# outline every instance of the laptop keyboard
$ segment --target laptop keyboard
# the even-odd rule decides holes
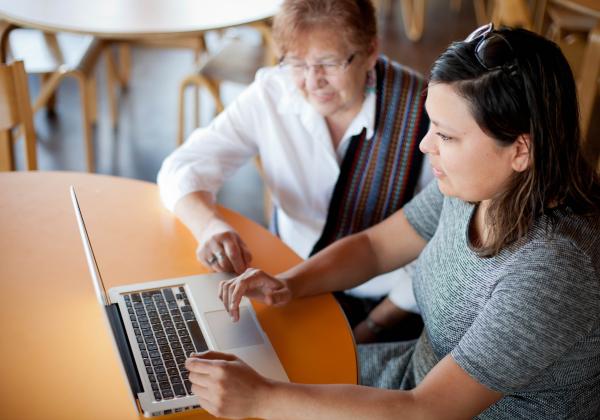
[[[166,400],[191,395],[191,384],[188,378],[189,373],[185,367],[185,360],[190,353],[206,351],[208,348],[183,287],[174,287],[123,295],[127,308],[156,401]]]

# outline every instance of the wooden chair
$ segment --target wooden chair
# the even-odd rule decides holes
[[[86,167],[88,171],[94,171],[95,165],[93,139],[93,125],[96,120],[96,100],[95,77],[93,72],[95,64],[104,47],[103,42],[91,36],[68,34],[52,34],[30,29],[12,28],[5,34],[8,55],[14,59],[24,61],[26,73],[40,76],[42,80],[39,93],[32,105],[33,114],[45,106],[52,110],[55,94],[62,80],[66,77],[74,77],[79,85],[82,115],[82,121],[86,160]],[[108,86],[111,91],[113,86]]]
[[[586,150],[595,147],[600,150],[600,146],[590,144],[592,140],[588,135],[594,106],[600,88],[598,82],[600,78],[600,22],[589,34],[587,44],[582,62],[582,66],[580,74],[577,81],[580,110],[580,114],[582,138],[587,139]],[[600,142],[597,138],[595,141]]]
[[[25,166],[27,170],[37,170],[36,142],[26,74],[24,64],[21,60],[8,65],[0,64],[0,171],[8,171],[16,169],[13,153],[13,130],[20,125],[24,135],[25,157]]]
[[[220,82],[227,81],[242,84],[250,84],[254,79],[256,71],[263,66],[276,64],[273,52],[270,30],[266,24],[262,23],[251,25],[260,31],[262,39],[262,45],[254,45],[238,39],[233,39],[228,42],[216,53],[202,61],[194,73],[184,78],[179,87],[179,107],[177,145],[183,144],[185,133],[185,92],[189,87],[202,88],[206,89],[214,101],[217,114],[224,109],[220,94]],[[194,116],[198,116],[199,112],[198,105],[195,100]],[[195,126],[199,125],[195,118]]]

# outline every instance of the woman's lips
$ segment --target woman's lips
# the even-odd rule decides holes
[[[310,94],[312,98],[319,102],[326,102],[332,99],[333,98],[333,94],[329,93],[314,93],[314,92]]]

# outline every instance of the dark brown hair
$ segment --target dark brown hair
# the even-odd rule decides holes
[[[499,68],[487,70],[476,59],[475,50],[478,41],[453,43],[435,62],[430,73],[430,83],[446,83],[452,85],[460,95],[468,101],[472,115],[482,130],[497,141],[499,145],[510,146],[522,135],[530,136],[530,167],[513,175],[506,190],[492,200],[486,215],[486,223],[491,229],[491,242],[478,249],[481,256],[491,256],[526,235],[536,220],[546,214],[551,225],[556,222],[557,210],[564,209],[579,215],[592,215],[597,218],[600,211],[600,181],[597,173],[583,157],[580,140],[579,115],[575,81],[568,63],[557,45],[546,39],[526,30],[505,28],[496,31],[508,41],[514,53],[514,60]]]
[[[332,29],[338,34],[348,46],[356,48],[363,52],[369,52],[372,45],[377,36],[377,26],[374,8],[370,0],[285,0],[282,5],[280,10],[274,18],[273,29],[273,36],[276,48],[280,57],[284,56],[292,49],[300,48],[304,36],[312,30],[319,29]]]

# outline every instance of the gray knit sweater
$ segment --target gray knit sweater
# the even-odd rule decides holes
[[[481,258],[471,248],[468,238],[468,227],[475,207],[458,199],[442,196],[434,180],[428,187],[403,208],[409,222],[428,243],[419,258],[414,290],[425,324],[425,331],[418,341],[411,343],[392,343],[360,346],[361,379],[364,384],[395,389],[409,389],[417,385],[434,365],[448,354],[477,381],[504,394],[504,398],[479,415],[480,419],[600,419],[600,220],[584,219],[561,210],[556,228],[548,229],[545,218],[541,218],[525,238],[492,258]]]

